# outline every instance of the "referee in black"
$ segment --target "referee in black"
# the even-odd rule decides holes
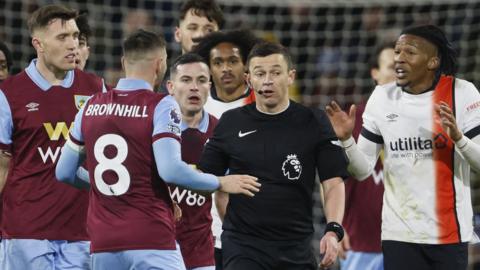
[[[228,111],[222,115],[212,137],[206,145],[199,167],[202,171],[220,175],[227,173],[236,174],[248,174],[258,177],[263,189],[252,198],[240,195],[230,195],[227,211],[223,225],[222,243],[223,249],[223,265],[226,270],[295,270],[318,269],[311,243],[314,231],[312,213],[315,175],[317,170],[323,189],[325,202],[324,211],[328,222],[325,233],[320,242],[320,252],[324,255],[321,263],[321,267],[329,267],[336,261],[339,244],[343,236],[343,229],[340,224],[343,218],[345,195],[343,179],[347,176],[347,162],[342,148],[337,145],[337,138],[324,111],[309,109],[289,99],[288,88],[294,82],[295,74],[288,51],[279,44],[265,42],[257,45],[252,49],[247,59],[248,81],[255,91],[256,103]]]

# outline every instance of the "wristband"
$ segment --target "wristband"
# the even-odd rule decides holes
[[[338,242],[342,241],[342,240],[344,236],[344,231],[343,226],[336,222],[329,222],[326,226],[324,234],[325,234],[330,231],[335,233],[338,239]]]

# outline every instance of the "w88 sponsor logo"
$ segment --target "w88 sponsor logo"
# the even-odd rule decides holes
[[[179,204],[180,204],[184,201],[188,206],[201,206],[206,203],[206,199],[204,196],[190,190],[185,189],[177,187],[175,187],[171,193],[171,198]]]

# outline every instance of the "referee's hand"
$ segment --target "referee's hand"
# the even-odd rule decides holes
[[[248,175],[227,175],[229,176],[218,177],[220,184],[219,190],[227,193],[238,194],[243,194],[253,198],[255,192],[259,192],[259,188],[261,184],[257,182],[258,178]]]
[[[337,237],[335,233],[333,232],[327,232],[322,238],[320,242],[320,252],[323,256],[323,258],[320,264],[321,269],[322,268],[327,268],[333,265],[336,261],[339,249],[339,245]]]

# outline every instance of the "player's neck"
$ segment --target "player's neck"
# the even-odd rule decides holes
[[[149,74],[146,74],[146,72],[131,71],[126,74],[126,78],[131,79],[142,80],[147,82],[148,83],[153,87],[155,84],[155,80],[154,76],[150,76]]]
[[[190,128],[198,128],[202,119],[203,115],[203,110],[195,113],[183,113],[182,111],[182,121]]]
[[[38,58],[36,63],[36,67],[38,71],[42,76],[45,80],[46,80],[52,85],[61,85],[66,76],[68,71],[64,70],[61,70],[53,66],[46,63],[41,59],[43,58]]]
[[[232,91],[230,91],[223,89],[216,89],[217,98],[224,102],[231,102],[236,100],[244,94],[247,88],[247,85],[245,84],[241,84],[241,85]]]

